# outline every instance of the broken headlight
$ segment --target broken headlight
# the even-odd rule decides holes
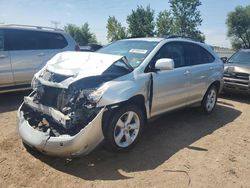
[[[32,89],[36,91],[38,87],[40,84],[40,83],[36,77],[34,76],[31,82],[31,85]]]
[[[96,103],[98,103],[106,90],[107,90],[108,86],[106,85],[104,85],[102,86],[88,95],[88,100],[92,101]]]

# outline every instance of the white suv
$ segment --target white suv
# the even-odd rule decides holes
[[[0,93],[9,91],[20,90],[30,88],[30,83],[34,74],[44,66],[48,60],[52,58],[56,54],[63,51],[74,51],[76,47],[76,43],[72,37],[67,33],[61,30],[45,27],[32,26],[20,25],[0,25]]]

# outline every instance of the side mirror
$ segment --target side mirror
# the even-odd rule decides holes
[[[175,65],[174,64],[174,60],[169,58],[164,58],[157,60],[155,65],[155,69],[158,70],[173,70]]]
[[[222,63],[226,63],[228,59],[227,57],[223,57],[219,58],[224,62]]]

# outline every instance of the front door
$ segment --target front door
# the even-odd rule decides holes
[[[183,106],[187,103],[188,92],[187,92],[189,84],[190,84],[189,79],[190,75],[189,68],[185,63],[184,53],[184,49],[182,45],[175,42],[171,42],[164,45],[159,51],[153,59],[151,63],[154,64],[158,59],[165,58],[169,58],[173,59],[176,67],[172,70],[159,71],[155,71],[152,73],[153,77],[153,98],[152,103],[151,116],[152,116]]]

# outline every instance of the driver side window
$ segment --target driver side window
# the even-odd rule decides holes
[[[166,44],[165,44],[157,53],[152,60],[150,67],[154,68],[156,61],[163,58],[169,58],[173,59],[175,64],[175,68],[177,68],[185,66],[184,49],[183,44],[180,42],[171,42]]]

